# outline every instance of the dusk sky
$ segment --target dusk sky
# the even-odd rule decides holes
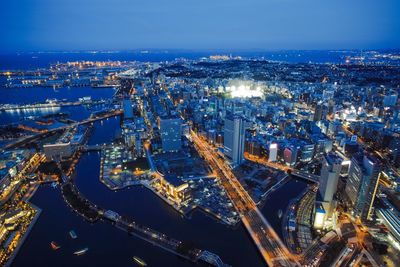
[[[71,50],[88,50],[92,49],[107,50],[152,49],[266,49],[353,49],[400,48],[400,0],[336,0],[332,1],[320,0],[212,0],[83,0],[9,0],[1,2],[0,15],[2,24],[0,28],[1,39],[0,44],[0,51]]]

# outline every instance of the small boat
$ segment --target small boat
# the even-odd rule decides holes
[[[77,234],[73,231],[75,230],[71,230],[69,233],[69,234],[72,239],[76,239],[77,238]]]
[[[138,265],[143,266],[147,266],[146,262],[145,262],[140,258],[136,256],[134,256],[133,259]]]
[[[57,250],[61,248],[61,246],[60,246],[54,241],[53,240],[50,244],[52,249],[55,250]]]
[[[282,216],[283,215],[283,211],[280,209],[279,208],[278,215],[279,220]]]
[[[84,254],[89,250],[87,247],[85,248],[74,252],[73,254],[79,256]]]

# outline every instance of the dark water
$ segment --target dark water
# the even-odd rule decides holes
[[[115,259],[115,266],[127,266],[132,264],[131,257],[136,255],[142,258],[151,266],[186,266],[192,264],[133,237],[129,237],[121,231],[106,223],[89,224],[70,211],[62,200],[58,190],[47,187],[40,189],[35,195],[32,202],[43,209],[43,213],[14,262],[14,266],[27,266],[32,263],[48,266],[88,266],[111,265]],[[100,155],[94,151],[82,157],[77,167],[75,179],[78,187],[87,198],[101,206],[135,218],[137,222],[146,225],[171,236],[183,240],[189,240],[195,243],[197,247],[207,249],[220,255],[223,260],[234,266],[264,266],[263,261],[242,225],[233,230],[200,212],[194,212],[191,219],[184,218],[151,192],[144,188],[136,187],[116,192],[111,191],[98,181]],[[97,143],[110,142],[119,126],[119,119],[110,119],[95,128],[90,143]],[[86,246],[90,249],[88,253],[80,257],[72,255],[73,250]],[[64,248],[56,252],[50,249],[49,244],[53,240],[59,242]],[[70,240],[67,232],[74,228],[79,236],[78,240]],[[40,257],[34,256],[40,253]],[[30,261],[33,256],[34,262]]]
[[[53,88],[45,87],[23,88],[5,88],[0,86],[0,104],[25,104],[39,102],[43,102],[47,99],[53,99],[55,98],[59,100],[65,99],[69,101],[76,101],[80,98],[86,96],[91,96],[93,100],[108,99],[114,94],[114,89],[107,88],[95,89],[90,87],[70,88],[62,88],[54,90]],[[101,106],[92,107],[90,110],[83,106],[73,106],[71,107],[67,107],[48,109],[41,109],[25,111],[14,111],[0,112],[0,125],[2,125],[20,121],[30,116],[40,116],[58,113],[60,112],[69,114],[71,119],[76,120],[82,120],[89,117],[93,111],[104,108]]]
[[[299,196],[307,186],[306,183],[299,180],[292,179],[280,188],[274,192],[268,197],[264,206],[261,211],[262,213],[281,238],[283,237],[282,232],[282,216],[281,220],[278,216],[279,210],[280,208],[285,215],[285,211],[288,206],[290,201],[295,198]]]

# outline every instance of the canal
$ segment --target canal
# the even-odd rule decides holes
[[[191,266],[191,263],[135,237],[129,235],[105,222],[90,224],[69,209],[64,202],[58,189],[54,189],[48,186],[41,186],[31,201],[43,210],[42,214],[16,258],[12,266],[133,266],[132,256],[138,256],[147,262],[149,266]],[[79,189],[90,201],[105,208],[133,218],[139,223],[183,241],[192,241],[199,249],[206,249],[219,255],[223,261],[233,266],[266,266],[244,227],[240,225],[234,228],[228,227],[199,211],[195,211],[190,219],[183,217],[146,188],[140,187],[134,187],[115,192],[110,190],[99,181],[99,174],[100,154],[96,152],[90,152],[83,155],[76,168],[74,178]],[[277,214],[279,209],[285,209],[292,197],[296,197],[304,188],[307,184],[301,182],[291,181],[270,195],[262,211],[281,236],[280,220]],[[88,144],[98,144],[110,142],[119,134],[119,118],[111,118],[102,122],[96,122]],[[88,246],[89,250],[84,256],[74,256],[73,252]],[[62,248],[54,252],[50,247],[50,241],[56,241]],[[67,233],[73,228],[79,237],[75,240],[71,239]]]

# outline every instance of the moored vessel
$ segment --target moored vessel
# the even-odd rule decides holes
[[[143,266],[147,266],[146,262],[145,262],[140,258],[136,256],[134,256],[133,259],[138,265]]]
[[[79,250],[74,252],[73,254],[79,256],[85,254],[88,250],[87,246],[86,248]]]

